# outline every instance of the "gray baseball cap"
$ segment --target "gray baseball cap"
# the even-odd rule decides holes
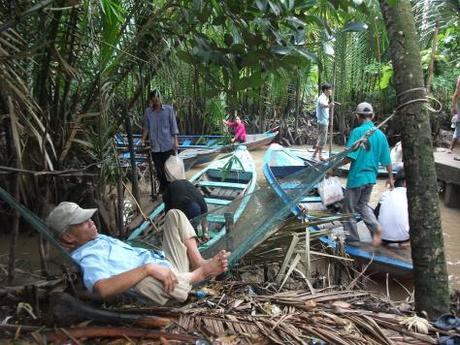
[[[80,224],[90,219],[97,210],[97,208],[87,209],[82,208],[77,204],[72,202],[68,202],[64,201],[66,202],[62,202],[51,211],[46,220],[46,224],[49,226],[56,238],[57,238],[67,230],[69,226],[74,225]]]
[[[374,114],[373,108],[371,104],[366,102],[361,102],[363,103],[358,104],[356,109],[355,112],[356,113],[362,115],[367,115],[369,116]]]

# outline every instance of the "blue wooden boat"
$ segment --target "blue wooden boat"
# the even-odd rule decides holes
[[[349,255],[359,261],[365,263],[372,262],[372,270],[376,272],[383,272],[409,279],[412,274],[413,267],[410,247],[398,248],[386,246],[375,247],[367,242],[357,242],[352,245],[345,244],[344,251]],[[332,249],[337,249],[337,241],[328,236],[321,236],[320,241],[328,247]]]
[[[268,183],[276,193],[286,204],[290,205],[290,209],[293,214],[298,217],[302,217],[305,211],[320,210],[326,209],[322,204],[321,199],[318,194],[316,187],[309,194],[302,197],[297,205],[292,203],[292,197],[295,190],[299,188],[299,183],[294,180],[283,181],[283,178],[302,171],[305,171],[317,163],[305,156],[303,150],[290,149],[282,147],[278,144],[272,144],[267,150],[264,156],[263,167],[263,172]]]
[[[201,191],[205,198],[208,208],[207,220],[210,239],[206,242],[199,244],[199,250],[207,257],[212,256],[215,252],[217,248],[222,246],[227,229],[228,224],[235,224],[243,213],[250,199],[251,194],[255,188],[257,176],[253,159],[244,145],[240,145],[234,152],[218,160],[214,161],[205,168],[189,179]],[[144,237],[146,233],[151,232],[152,228],[151,221],[160,226],[164,215],[164,205],[162,202],[154,209],[145,221],[132,232],[128,239],[130,241],[136,241]],[[231,204],[231,213],[227,212],[225,207]],[[153,230],[153,236],[158,236]]]
[[[230,143],[230,137],[222,135],[178,135],[179,143],[179,147],[182,149],[196,148],[205,149],[213,149],[220,148],[223,150],[229,150],[236,145]],[[276,130],[271,130],[266,132],[258,134],[248,134],[244,143],[248,150],[252,150],[260,148],[269,144],[272,142],[278,133]]]
[[[350,164],[346,164],[341,166],[337,168],[338,173],[342,176],[347,176],[350,169]],[[311,159],[311,157],[314,151],[314,149],[309,149],[305,150],[298,150],[298,154],[307,159]],[[388,177],[388,173],[385,167],[380,164],[379,164],[377,176],[380,177]],[[397,164],[393,164],[393,175],[397,175],[396,174],[401,167],[401,163]],[[328,151],[324,151],[323,150],[322,155],[325,159],[329,157],[329,153]],[[333,155],[337,152],[332,151],[332,155]],[[318,159],[313,161],[318,162]]]
[[[207,163],[215,159],[223,149],[221,147],[209,148],[196,148],[183,149],[178,153],[179,157],[183,160],[185,169],[187,171],[196,165]],[[117,133],[114,138],[115,143],[118,151],[118,157],[122,166],[129,166],[130,155],[128,149],[128,143],[127,138],[124,134]],[[135,159],[136,165],[143,165],[147,160],[146,147],[143,146],[141,137],[138,133],[133,136],[133,141],[135,153]]]
[[[203,148],[191,148],[189,149],[181,150],[178,155],[184,162],[186,172],[193,166],[208,163],[214,160],[221,152],[221,148],[201,149]]]
[[[299,204],[293,204],[292,199],[293,195],[290,189],[293,183],[291,179],[287,182],[283,182],[283,178],[292,174],[306,169],[310,169],[316,162],[311,160],[311,154],[306,150],[284,148],[276,144],[272,144],[265,154],[263,166],[263,171],[266,179],[277,195],[290,207],[291,211],[295,216],[300,217],[304,216],[305,209],[307,212],[307,218],[311,218],[308,214],[308,210],[316,210],[321,209],[321,199],[314,188],[312,193],[301,198]],[[381,271],[388,272],[399,275],[405,275],[412,271],[412,264],[410,248],[394,248],[383,246],[377,248],[366,242],[359,242],[345,246],[345,252],[356,259],[362,261],[373,261],[373,268],[377,271]],[[321,236],[320,241],[327,246],[332,248],[336,248],[337,244],[334,240],[327,236]],[[310,227],[311,231],[315,231],[315,227]]]

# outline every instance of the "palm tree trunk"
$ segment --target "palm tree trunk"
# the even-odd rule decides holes
[[[409,212],[410,233],[415,284],[415,299],[417,312],[425,311],[433,318],[448,310],[449,302],[448,281],[440,216],[436,173],[434,163],[429,116],[421,101],[404,106],[398,113],[398,119],[402,124],[402,140],[404,161],[407,180],[407,189]],[[415,99],[422,99],[426,98],[420,54],[413,15],[409,0],[399,0],[395,5],[390,5],[388,0],[380,0],[380,4],[384,17],[385,23],[390,39],[390,50],[394,72],[394,80],[399,106]]]

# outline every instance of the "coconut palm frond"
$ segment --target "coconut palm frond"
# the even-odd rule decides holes
[[[421,47],[430,47],[432,38],[436,28],[443,28],[447,27],[460,19],[460,2],[457,0],[424,0],[422,1],[413,1],[413,9],[421,44]]]

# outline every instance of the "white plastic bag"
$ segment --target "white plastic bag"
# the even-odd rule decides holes
[[[166,160],[164,168],[166,177],[169,182],[173,182],[172,181],[185,179],[185,170],[183,160],[176,154],[177,155],[172,155]]]
[[[342,187],[339,178],[334,176],[334,177],[325,178],[324,180],[319,183],[318,187],[318,191],[320,195],[323,205],[327,206],[339,201],[343,200],[344,196]]]

